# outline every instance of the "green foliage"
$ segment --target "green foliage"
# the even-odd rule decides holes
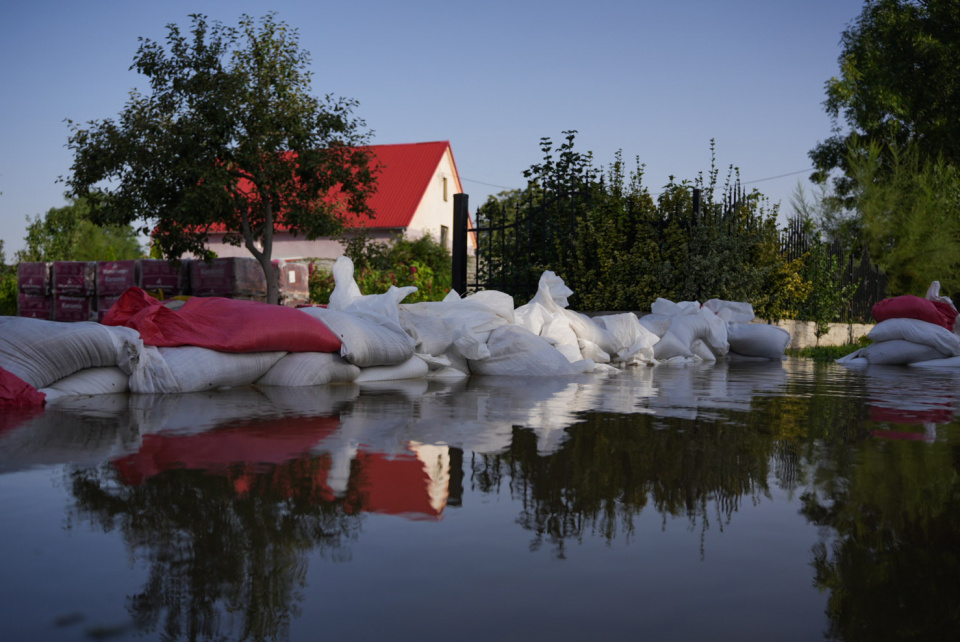
[[[0,239],[0,316],[13,316],[17,314],[17,278],[15,268],[11,265],[7,265],[4,247],[4,241]]]
[[[760,193],[741,194],[736,185],[736,170],[732,167],[722,190],[718,184],[718,171],[714,165],[706,179],[701,175],[693,182],[670,182],[656,201],[642,181],[644,166],[639,163],[628,175],[619,152],[605,172],[593,166],[591,154],[581,154],[574,149],[575,132],[567,131],[564,143],[554,151],[550,138],[540,140],[544,159],[524,173],[530,183],[522,195],[507,194],[509,201],[488,200],[477,213],[479,226],[516,223],[499,238],[479,248],[484,260],[478,268],[478,278],[504,290],[503,283],[520,283],[512,292],[519,303],[528,300],[542,271],[549,269],[560,275],[575,293],[570,303],[582,310],[646,310],[658,296],[674,300],[706,300],[712,298],[751,301],[759,315],[772,319],[783,318],[787,305],[803,288],[798,265],[781,257],[775,207],[769,210]],[[698,210],[694,207],[693,188],[701,189],[702,201]]]
[[[245,14],[235,29],[193,14],[191,34],[185,36],[176,25],[168,25],[167,47],[143,38],[131,66],[150,80],[149,94],[134,92],[118,118],[72,125],[68,145],[75,155],[68,184],[74,195],[90,198],[95,222],[127,223],[138,219],[167,258],[178,258],[186,253],[212,257],[206,246],[210,226],[218,225],[227,230],[225,241],[238,246],[242,243],[270,275],[274,231],[281,227],[311,239],[337,234],[350,216],[371,214],[366,198],[374,189],[377,169],[364,145],[369,139],[364,122],[352,116],[356,101],[328,96],[321,100],[310,95],[309,55],[299,49],[298,33],[269,14],[258,23]],[[268,300],[277,303],[279,295],[275,279],[268,278]]]
[[[957,291],[960,286],[960,172],[957,165],[947,164],[942,157],[935,160],[925,159],[917,146],[911,145],[903,149],[871,143],[863,154],[852,151],[849,160],[852,175],[857,185],[857,201],[862,218],[863,232],[872,257],[887,273],[889,291],[896,294],[923,294],[933,280],[939,280],[947,292]]]
[[[28,217],[27,234],[25,238],[25,248],[17,253],[17,261],[53,261],[76,260],[82,261],[105,260],[125,260],[141,258],[144,252],[139,244],[136,231],[129,225],[97,225],[90,220],[90,206],[84,199],[78,199],[63,207],[52,208],[43,216]]]
[[[818,170],[813,180],[825,182],[831,170],[840,169],[843,173],[835,179],[836,194],[851,205],[856,183],[850,172],[847,150],[852,145],[863,151],[863,141],[876,141],[887,147],[899,147],[915,142],[923,159],[934,159],[941,155],[950,163],[960,162],[960,77],[955,73],[960,64],[960,5],[955,0],[867,0],[859,17],[841,35],[840,74],[827,82],[825,108],[834,121],[835,134],[815,147],[809,154]],[[840,119],[850,130],[842,134]]]
[[[362,294],[372,294],[385,292],[392,286],[402,287],[417,286],[417,292],[407,297],[404,302],[434,301],[443,299],[451,288],[451,269],[452,263],[449,251],[428,234],[414,240],[399,236],[389,243],[371,240],[364,229],[343,239],[344,252],[354,263],[356,281]],[[311,301],[317,303],[327,303],[335,285],[332,273],[324,268],[316,267],[310,276],[310,291]]]

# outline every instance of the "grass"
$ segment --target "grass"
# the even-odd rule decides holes
[[[796,350],[788,350],[787,355],[812,359],[818,362],[832,362],[870,344],[870,340],[863,337],[856,343],[837,346],[821,346],[804,348]]]

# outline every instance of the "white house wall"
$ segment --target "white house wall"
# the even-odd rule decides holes
[[[451,151],[448,147],[440,161],[405,234],[408,239],[418,239],[426,233],[431,234],[439,242],[441,238],[441,226],[447,227],[446,244],[448,250],[452,249],[453,195],[463,191],[454,167]],[[444,196],[444,179],[446,179],[446,200]]]

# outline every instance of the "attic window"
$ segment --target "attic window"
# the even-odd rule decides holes
[[[447,177],[443,176],[442,179],[443,199],[445,202],[448,201],[448,184]]]

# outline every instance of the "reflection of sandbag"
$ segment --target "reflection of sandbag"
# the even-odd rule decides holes
[[[933,347],[943,354],[951,356],[960,356],[960,338],[942,326],[920,320],[908,318],[894,318],[885,320],[877,324],[867,335],[874,342],[886,341],[901,339]]]
[[[343,358],[333,353],[290,353],[280,359],[255,383],[264,386],[284,386],[297,387],[350,382],[354,381],[361,371],[359,367],[350,363]]]
[[[397,325],[388,324],[384,325],[364,317],[324,308],[314,307],[300,309],[305,313],[321,320],[340,340],[342,344],[340,355],[349,362],[359,367],[364,367],[399,364],[409,359],[414,353],[415,341]]]
[[[858,358],[864,358],[872,365],[903,365],[918,362],[928,361],[934,359],[941,359],[947,356],[930,346],[900,339],[876,342],[866,347],[859,352]]]
[[[37,388],[43,388],[82,369],[96,367],[119,366],[128,374],[137,368],[143,345],[137,331],[127,328],[106,327],[94,322],[65,323],[21,317],[0,317],[0,366]]]
[[[952,356],[954,357],[927,360],[929,361],[916,362],[908,364],[910,367],[925,368],[930,368],[935,369],[939,368],[946,369],[955,369],[960,370],[960,356]]]
[[[790,332],[776,326],[764,324],[740,323],[728,323],[727,330],[730,352],[745,356],[758,357],[769,359],[779,359],[783,357],[791,339]]]
[[[153,371],[167,371],[152,378],[130,377],[130,389],[134,392],[157,393],[193,392],[252,384],[260,378],[287,353],[281,352],[237,353],[220,352],[193,346],[184,346],[172,348],[161,348],[157,351],[163,363],[154,364]]]
[[[129,390],[129,375],[125,373],[118,367],[113,366],[109,367],[89,368],[77,372],[54,383],[40,391],[47,395],[46,399],[48,403],[62,397],[121,393]]]
[[[390,366],[383,366],[367,368],[362,369],[360,373],[354,381],[358,383],[399,380],[425,377],[429,370],[427,363],[415,355],[407,361],[401,364]]]
[[[491,354],[485,359],[468,361],[472,373],[482,375],[546,376],[578,374],[592,370],[594,364],[587,360],[571,363],[546,340],[519,326],[505,326],[492,331],[486,344]]]

